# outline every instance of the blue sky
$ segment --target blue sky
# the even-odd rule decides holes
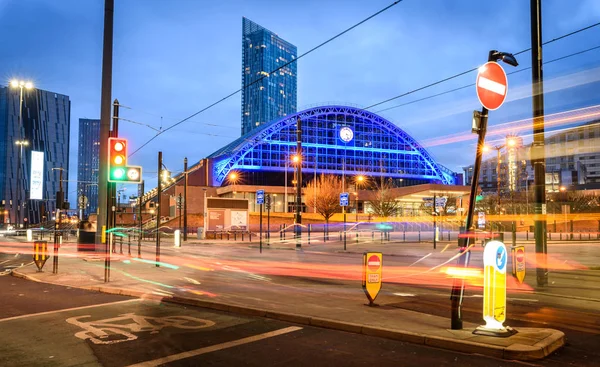
[[[392,0],[278,0],[215,1],[201,0],[115,0],[113,97],[132,109],[122,109],[121,117],[164,128],[240,88],[241,82],[241,18],[245,16],[278,34],[298,47],[298,52],[302,53],[389,4]],[[522,0],[488,1],[406,0],[298,62],[298,107],[331,102],[366,106],[485,63],[489,49],[517,52],[530,47],[529,2]],[[99,118],[103,19],[103,0],[0,0],[0,78],[8,80],[12,77],[32,79],[38,88],[69,95],[72,102],[71,117],[72,135],[76,140],[78,118]],[[241,115],[239,94],[156,139],[133,157],[130,163],[143,165],[148,188],[155,184],[156,151],[163,150],[165,164],[173,171],[181,171],[184,156],[195,162],[239,136]],[[471,111],[480,107],[473,87],[443,96],[381,113],[420,141],[470,131]],[[596,22],[600,19],[600,2],[593,0],[544,0],[543,39],[548,40]],[[530,70],[509,77],[509,97],[518,96],[490,115],[491,125],[531,116]],[[596,81],[546,94],[546,111],[555,112],[600,103]],[[600,65],[600,49],[546,66],[544,71],[547,81],[582,71],[593,80]],[[549,60],[600,44],[600,26],[544,47],[544,59]],[[474,160],[474,143],[472,139],[468,143],[437,145],[429,149],[439,162],[456,171]],[[373,109],[375,111],[474,82],[477,75],[473,73]],[[139,146],[155,134],[152,129],[124,122],[120,126],[120,133],[131,140],[131,147]],[[70,179],[76,180],[76,144],[72,141]],[[517,57],[523,68],[531,65],[530,52]]]

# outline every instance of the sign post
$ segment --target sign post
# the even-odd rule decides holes
[[[486,244],[483,255],[484,267],[484,285],[483,318],[486,323],[484,326],[479,326],[473,333],[478,335],[495,336],[508,336],[516,333],[515,330],[509,327],[504,327],[503,323],[506,319],[506,274],[508,258],[506,247],[501,241],[491,241]]]
[[[270,212],[272,203],[271,198],[271,197],[268,193],[265,197],[265,204],[267,212],[267,236],[266,234],[267,240],[267,245],[270,245]]]
[[[362,287],[369,301],[369,306],[375,306],[374,301],[382,287],[382,253],[378,252],[365,252],[363,255],[363,276]]]
[[[262,220],[263,214],[263,206],[265,199],[265,194],[264,190],[257,190],[256,195],[256,203],[260,205],[260,226],[259,247],[259,252],[262,253],[263,231],[263,218]]]
[[[511,248],[512,258],[512,275],[518,280],[519,284],[523,283],[526,274],[525,253],[525,246],[515,246]]]
[[[35,241],[34,246],[33,259],[38,269],[38,272],[41,272],[44,265],[48,258],[49,258],[47,246],[47,241]]]
[[[349,193],[347,192],[342,192],[344,193],[340,193],[340,205],[343,209],[343,220],[344,224],[343,228],[344,234],[343,240],[344,246],[344,251],[346,251],[347,246],[346,229],[346,212],[345,208],[349,205]]]

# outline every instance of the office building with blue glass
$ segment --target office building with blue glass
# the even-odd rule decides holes
[[[100,119],[95,119],[79,118],[79,128],[78,151],[77,188],[78,198],[85,197],[85,200],[78,202],[78,208],[83,211],[84,216],[97,212],[98,198],[98,182],[100,134]]]
[[[297,56],[297,47],[284,40],[274,33],[243,17],[242,24],[242,116],[242,123],[241,134],[244,135],[269,122],[296,112],[297,108],[297,62],[292,62]]]
[[[15,224],[19,226],[39,223],[51,218],[56,206],[56,193],[59,189],[60,183],[59,179],[60,175],[59,169],[63,169],[63,193],[69,193],[68,177],[70,129],[70,111],[71,103],[68,96],[45,90],[23,88],[23,101],[21,106],[20,99],[20,91],[18,87],[0,87],[0,221],[4,224]],[[39,179],[31,180],[32,151],[43,153],[43,169],[37,172]],[[36,186],[35,195],[40,199],[31,199],[32,180]],[[19,125],[19,111],[22,115],[22,123]],[[17,141],[26,143],[18,146]]]

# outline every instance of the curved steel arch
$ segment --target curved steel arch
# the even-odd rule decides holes
[[[315,117],[324,116],[324,122],[343,125],[350,124],[347,120],[349,116],[360,118],[362,122],[367,121],[397,139],[397,143],[407,145],[409,149],[391,151],[395,154],[417,155],[423,159],[426,167],[410,167],[410,169],[431,169],[432,175],[421,175],[385,172],[386,176],[397,177],[411,177],[438,180],[445,184],[454,184],[454,178],[451,171],[435,162],[431,156],[417,141],[396,125],[382,117],[371,112],[354,107],[342,106],[322,106],[305,110],[267,124],[245,135],[209,156],[214,159],[213,172],[213,178],[215,186],[220,186],[230,171],[236,169],[259,169],[264,168],[262,162],[257,166],[249,166],[241,163],[254,149],[259,147],[263,144],[271,144],[288,145],[295,144],[295,138],[284,141],[272,139],[273,135],[280,133],[291,127],[295,129],[297,118],[301,119],[304,125],[308,122],[323,122]],[[312,145],[316,151],[317,147],[329,149],[349,149],[345,147],[341,148],[339,144],[305,143],[306,129],[303,128],[303,148],[309,149]],[[354,146],[350,148],[355,151],[368,152],[382,154],[382,148],[368,148]],[[343,114],[347,118],[343,121],[331,120],[327,118],[332,114]],[[284,166],[269,166],[269,169],[283,171]],[[341,169],[328,170],[319,170],[341,174]],[[355,120],[354,125],[359,123]]]

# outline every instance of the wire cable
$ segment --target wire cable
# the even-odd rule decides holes
[[[442,83],[456,78],[474,71],[479,69],[476,67],[460,73],[459,73],[438,81],[416,89],[414,89],[396,96],[363,108],[363,109],[367,110],[372,108],[406,96],[428,88]],[[593,24],[555,38],[545,42],[541,45],[546,45],[587,30],[588,30],[597,26],[600,25],[600,22],[598,22]],[[528,48],[513,54],[514,55],[518,55],[526,52],[531,50],[531,48]]]
[[[404,0],[397,0],[387,6],[366,18],[334,36],[305,52],[296,58],[269,72],[268,75],[264,75],[250,83],[243,88],[241,88],[233,92],[205,107],[193,114],[169,126],[151,138],[128,156],[132,156],[156,138],[164,133],[194,117],[219,104],[240,92],[244,89],[249,87],[261,81],[270,75],[277,72],[322,47],[338,38],[359,26],[403,1]]]
[[[437,97],[443,95],[467,88],[475,86],[475,82],[470,84],[466,85],[432,95],[401,104],[379,110],[374,113],[379,113],[404,106],[412,104]],[[600,46],[596,46],[591,48],[590,48],[557,58],[543,63],[545,65],[558,61],[582,54],[591,51],[595,50],[600,48]],[[531,67],[528,67],[521,69],[507,73],[507,75],[511,75],[519,73],[531,69]]]

